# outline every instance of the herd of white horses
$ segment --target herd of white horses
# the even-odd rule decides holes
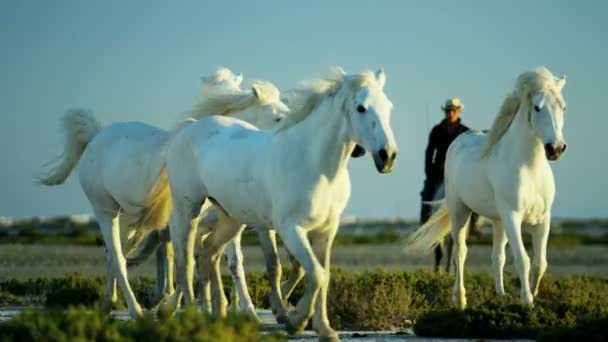
[[[329,280],[331,247],[338,229],[340,218],[350,196],[349,159],[370,152],[377,172],[391,173],[398,150],[390,124],[392,104],[383,91],[386,80],[384,70],[347,74],[340,68],[331,78],[314,81],[283,94],[271,83],[255,81],[247,90],[241,89],[242,76],[220,67],[213,75],[203,78],[202,100],[169,131],[138,122],[123,122],[101,127],[93,115],[84,110],[70,110],[62,119],[66,134],[65,152],[56,166],[38,181],[46,185],[61,185],[77,165],[80,184],[91,205],[105,242],[107,265],[107,285],[99,306],[108,312],[117,298],[116,284],[122,289],[131,317],[142,317],[142,310],[129,285],[126,265],[138,264],[158,248],[159,271],[157,276],[166,294],[157,309],[170,314],[181,304],[195,303],[194,288],[196,278],[202,306],[216,316],[225,316],[227,305],[220,274],[221,256],[225,253],[240,297],[240,309],[253,317],[256,313],[247,291],[239,237],[247,225],[257,230],[266,260],[271,289],[270,303],[278,321],[285,324],[290,334],[303,330],[311,317],[313,328],[323,340],[339,339],[329,323],[326,310]],[[429,252],[450,230],[454,240],[456,280],[453,293],[454,303],[463,309],[466,305],[463,271],[467,249],[465,241],[469,217],[473,211],[493,221],[493,267],[498,295],[505,295],[502,278],[506,242],[510,244],[521,285],[521,301],[531,305],[547,265],[546,250],[555,186],[549,160],[557,160],[566,149],[562,133],[565,102],[562,93],[566,77],[556,77],[543,66],[520,74],[488,133],[476,131],[460,135],[448,149],[445,170],[445,197],[432,217],[411,236],[404,250],[408,253]],[[275,237],[278,233],[295,266],[289,280],[283,283]],[[532,226],[533,246],[532,283],[529,279],[530,263],[522,241],[521,227]],[[305,282],[304,294],[293,310],[286,307],[285,300],[302,277]],[[195,263],[199,268],[195,279]]]

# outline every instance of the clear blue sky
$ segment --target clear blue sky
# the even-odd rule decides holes
[[[417,217],[423,174],[423,154],[430,126],[441,119],[440,105],[446,98],[456,96],[464,101],[463,121],[473,128],[487,128],[519,72],[540,65],[569,77],[564,93],[569,106],[564,131],[569,148],[563,160],[552,164],[556,176],[557,194],[553,214],[560,217],[607,217],[608,164],[606,151],[608,119],[602,103],[607,98],[608,6],[606,1],[221,1],[1,1],[0,6],[0,158],[0,216],[49,216],[91,212],[76,177],[71,176],[63,187],[47,188],[32,183],[43,165],[61,152],[63,142],[58,122],[67,107],[82,106],[92,109],[103,124],[119,121],[138,120],[167,128],[196,102],[200,87],[199,78],[221,65],[245,74],[245,79],[266,79],[283,89],[295,87],[300,81],[326,76],[331,66],[340,65],[351,72],[384,67],[388,78],[385,90],[394,103],[393,128],[401,151],[393,174],[377,175],[370,157],[350,162],[353,191],[345,214],[363,217]]]

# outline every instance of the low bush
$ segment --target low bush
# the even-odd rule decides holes
[[[77,341],[115,342],[130,341],[252,341],[277,341],[285,339],[275,335],[263,336],[260,332],[258,323],[240,315],[231,315],[226,319],[214,319],[205,314],[198,312],[192,307],[187,308],[183,313],[178,313],[174,318],[160,322],[149,315],[139,320],[122,321],[83,307],[72,307],[66,310],[57,310],[24,312],[12,320],[0,324],[0,335],[3,341],[27,342],[32,341],[46,341],[50,342]]]
[[[452,310],[451,296],[453,284],[453,275],[423,270],[410,272],[378,270],[372,271],[350,272],[337,269],[332,271],[328,299],[328,315],[333,327],[340,329],[369,330],[403,329],[416,320],[415,331],[421,334],[433,334],[438,331],[445,336],[460,337],[471,334],[465,337],[492,337],[505,336],[512,333],[509,337],[530,336],[548,328],[570,328],[580,322],[608,315],[608,278],[584,276],[547,276],[543,279],[533,310],[519,305],[519,280],[511,274],[505,274],[505,287],[509,296],[502,298],[495,295],[493,277],[487,272],[465,273],[465,280],[469,309],[462,311]],[[4,305],[24,296],[38,295],[47,306],[95,305],[103,292],[104,278],[73,275],[64,278],[28,280],[23,282],[13,281],[0,282],[0,292],[7,298]],[[247,277],[250,294],[256,307],[268,308],[269,283],[264,273],[249,273]],[[132,289],[141,303],[150,306],[148,299],[154,283],[151,278],[139,278],[131,281]],[[290,299],[292,305],[302,294],[304,285],[300,284]],[[227,275],[224,279],[228,298],[232,285]],[[116,308],[125,308],[121,296]],[[476,327],[477,321],[487,321],[484,326]]]

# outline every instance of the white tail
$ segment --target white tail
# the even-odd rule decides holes
[[[92,113],[82,109],[71,109],[66,113],[62,119],[62,125],[66,135],[65,146],[64,151],[62,155],[60,164],[55,167],[45,176],[39,178],[38,181],[42,184],[49,186],[63,184],[77,163],[88,143],[90,142],[100,129],[100,126],[94,117]]]
[[[138,249],[135,250],[136,254],[127,256],[127,267],[134,267],[139,265],[144,262],[149,258],[151,254],[155,252],[161,243],[158,231],[152,231],[146,235],[146,236],[137,246],[133,246]]]
[[[405,246],[405,253],[412,255],[417,255],[427,253],[431,251],[450,231],[451,225],[451,221],[445,200],[435,201],[441,203],[437,211],[430,217],[428,221],[415,231],[408,239]]]

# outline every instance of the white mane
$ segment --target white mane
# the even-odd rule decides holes
[[[344,83],[348,89],[352,91],[376,80],[373,72],[366,71],[359,74],[346,76],[346,79],[339,71],[333,78],[323,79],[307,82],[303,87],[289,92],[285,94],[286,100],[291,110],[287,117],[277,124],[276,132],[280,132],[289,128],[304,120],[325,97],[335,95]]]
[[[481,157],[484,158],[488,156],[493,148],[509,128],[516,114],[521,106],[529,106],[533,95],[542,90],[550,91],[562,102],[564,102],[563,97],[560,90],[557,86],[557,79],[546,67],[539,67],[532,70],[521,73],[518,77],[515,84],[515,88],[504,100],[489,132],[481,153]]]
[[[210,115],[229,115],[233,113],[246,110],[251,107],[269,105],[279,101],[280,93],[278,89],[273,84],[268,82],[257,81],[252,84],[253,91],[245,91],[238,93],[227,91],[219,92],[210,94],[194,107],[193,111],[190,113],[190,117],[197,120]]]

